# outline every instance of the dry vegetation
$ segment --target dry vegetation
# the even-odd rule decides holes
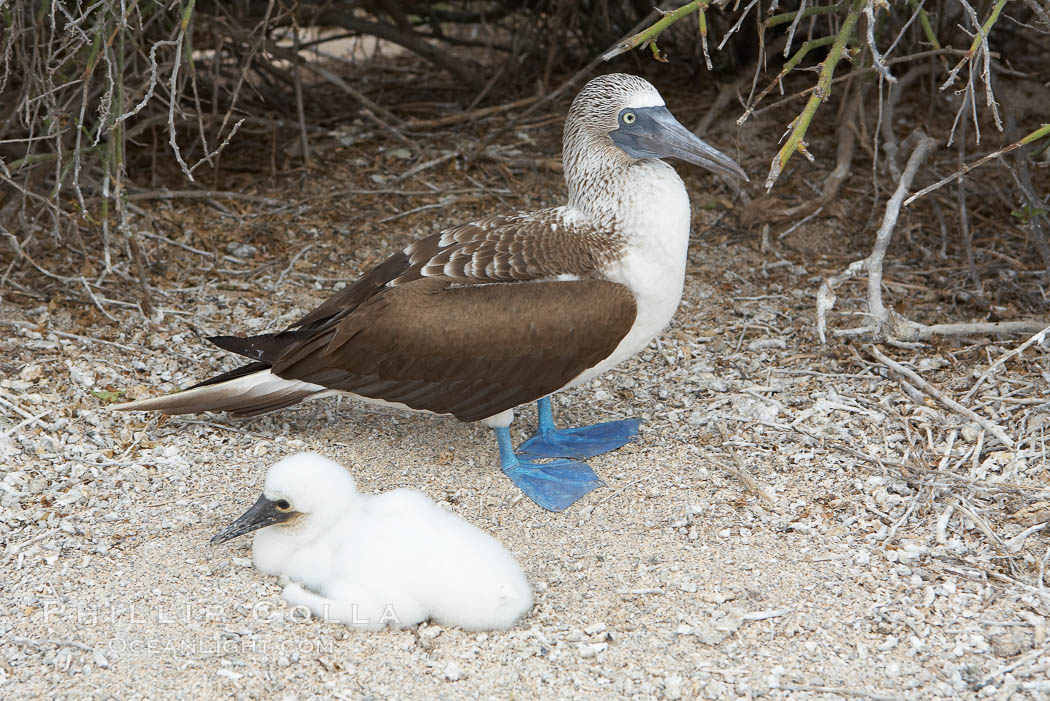
[[[937,142],[954,149],[955,164],[937,165],[947,177],[911,199],[950,184],[932,204],[945,235],[951,226],[969,266],[973,299],[988,308],[984,286],[975,266],[969,200],[994,190],[1043,261],[1050,268],[1045,197],[1029,166],[1045,148],[1046,52],[1050,21],[1045,0],[987,2],[974,8],[967,0],[897,3],[851,0],[828,5],[691,1],[670,12],[645,14],[646,3],[608,0],[590,3],[499,0],[444,3],[387,1],[214,3],[179,0],[166,6],[103,2],[86,5],[59,0],[38,4],[16,3],[3,5],[0,83],[0,225],[15,267],[29,266],[60,285],[78,277],[64,265],[40,266],[33,259],[56,246],[79,245],[82,257],[100,261],[100,278],[81,283],[90,297],[107,279],[137,280],[144,312],[153,304],[140,250],[149,215],[139,203],[157,198],[158,185],[197,198],[204,183],[223,184],[222,152],[243,128],[240,145],[299,137],[291,157],[309,170],[312,144],[334,128],[362,119],[359,138],[396,143],[418,158],[432,130],[487,117],[501,110],[523,110],[519,120],[570,90],[599,63],[641,46],[662,62],[673,54],[678,72],[706,70],[729,81],[699,128],[736,116],[738,125],[764,115],[778,115],[762,131],[786,129],[764,184],[771,190],[796,153],[814,159],[807,135],[813,124],[835,125],[836,165],[815,196],[787,209],[763,202],[754,219],[802,220],[834,202],[847,175],[863,170],[854,160],[859,148],[867,153],[874,190],[908,192],[923,157],[910,172],[903,165],[913,145],[923,155]],[[872,322],[861,329],[879,339],[919,340],[931,334],[888,313],[880,300],[881,253],[848,273],[870,272]],[[415,53],[437,72],[405,96],[405,60],[367,60],[381,49]],[[498,130],[448,158],[469,164],[492,156],[490,147],[506,132]],[[412,112],[437,108],[443,115],[419,120]],[[908,104],[926,104],[926,114],[902,114]],[[947,220],[939,200],[955,188]],[[956,179],[986,159],[998,164]],[[832,283],[822,295],[821,308],[831,307]],[[888,210],[886,243],[898,216]],[[654,70],[635,57],[628,69]],[[581,69],[566,80],[565,68]]]
[[[710,569],[751,585],[765,560],[789,575],[783,591],[750,608],[670,617],[674,641],[701,639],[731,668],[732,638],[749,653],[774,644],[748,628],[769,613],[782,639],[799,640],[815,612],[869,591],[874,600],[848,604],[857,622],[834,643],[868,647],[844,672],[791,673],[818,665],[789,643],[782,652],[788,673],[766,689],[823,690],[882,699],[903,687],[915,662],[914,683],[932,695],[1046,693],[1050,476],[1044,443],[1050,415],[1050,6],[1044,1],[674,3],[659,17],[647,2],[0,3],[0,455],[5,463],[5,565],[18,573],[4,589],[22,643],[1,674],[25,681],[33,663],[98,657],[40,632],[35,598],[44,597],[67,552],[146,556],[131,529],[101,518],[95,512],[134,514],[151,534],[151,521],[198,492],[221,495],[183,528],[181,544],[203,540],[217,512],[237,512],[233,487],[273,460],[267,454],[308,446],[368,467],[374,488],[421,485],[452,507],[502,531],[527,562],[531,579],[550,583],[533,623],[543,637],[606,647],[587,659],[634,660],[668,641],[623,623],[623,639],[583,631],[588,613],[564,622],[558,612],[588,610],[572,593],[592,584],[610,628],[622,634],[610,611],[631,610],[646,622],[690,601],[659,555],[708,562],[693,544],[714,543]],[[612,488],[585,507],[578,522],[528,513],[496,479],[486,482],[492,458],[469,427],[355,414],[331,405],[245,422],[111,418],[101,406],[117,396],[137,397],[186,385],[229,362],[196,336],[279,326],[405,242],[493,208],[528,209],[558,201],[560,121],[576,87],[597,69],[645,73],[684,122],[739,159],[753,183],[736,190],[682,169],[698,213],[685,306],[662,344],[600,387],[574,392],[577,418],[647,413],[642,447],[604,464]],[[617,693],[719,695],[668,660],[651,688],[617,678]],[[564,554],[532,551],[535,539],[504,524],[505,512],[565,538]],[[604,530],[628,529],[601,566],[575,545],[575,526],[597,553]],[[602,591],[624,577],[626,592],[675,589],[679,597],[662,609],[645,608],[645,594]],[[821,600],[807,580],[847,591]],[[580,692],[567,677],[557,677],[547,692]],[[631,572],[649,571],[656,584],[635,584]],[[373,442],[332,425],[372,430]],[[757,688],[717,679],[741,696]]]

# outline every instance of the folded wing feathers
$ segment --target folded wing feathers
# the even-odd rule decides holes
[[[113,406],[118,410],[154,410],[169,414],[224,410],[235,416],[248,416],[283,408],[333,388],[423,407],[468,421],[486,417],[524,391],[537,367],[528,361],[516,368],[515,358],[498,354],[488,357],[442,358],[439,377],[420,377],[434,372],[426,358],[405,358],[393,334],[387,347],[368,349],[380,354],[371,358],[365,348],[358,352],[356,337],[365,330],[357,321],[393,323],[376,309],[385,306],[386,290],[431,277],[422,289],[434,293],[448,286],[549,279],[566,274],[584,278],[619,253],[621,243],[612,235],[569,225],[558,208],[512,217],[498,216],[463,225],[423,239],[396,254],[317,307],[284,332],[243,338],[222,335],[208,340],[225,349],[252,359],[256,362],[212,378],[179,393]],[[623,334],[633,320],[633,300],[626,301],[632,306]],[[495,374],[503,381],[492,382],[479,379]],[[449,370],[461,363],[465,366],[462,373]]]

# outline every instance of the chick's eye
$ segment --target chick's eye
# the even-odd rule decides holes
[[[628,125],[633,124],[636,120],[636,115],[632,112],[625,112],[621,118],[624,124]]]
[[[276,508],[280,511],[286,511],[290,510],[291,506],[290,502],[285,499],[280,499],[275,502]]]

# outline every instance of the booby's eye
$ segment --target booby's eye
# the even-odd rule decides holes
[[[621,121],[626,125],[630,125],[636,122],[636,115],[632,112],[628,111],[621,114]]]
[[[291,509],[291,505],[289,501],[285,499],[280,499],[275,502],[275,505],[278,511],[282,512],[286,512]]]

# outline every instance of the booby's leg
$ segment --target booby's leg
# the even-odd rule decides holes
[[[627,443],[636,439],[639,428],[639,420],[634,418],[569,429],[557,429],[554,424],[550,396],[538,400],[539,425],[536,434],[524,442],[519,448],[519,454],[540,457],[556,457],[587,458],[613,451]]]
[[[494,427],[498,442],[502,470],[529,498],[545,509],[558,512],[563,510],[588,493],[604,484],[586,463],[565,459],[558,459],[544,463],[536,463],[514,452],[508,427]]]

